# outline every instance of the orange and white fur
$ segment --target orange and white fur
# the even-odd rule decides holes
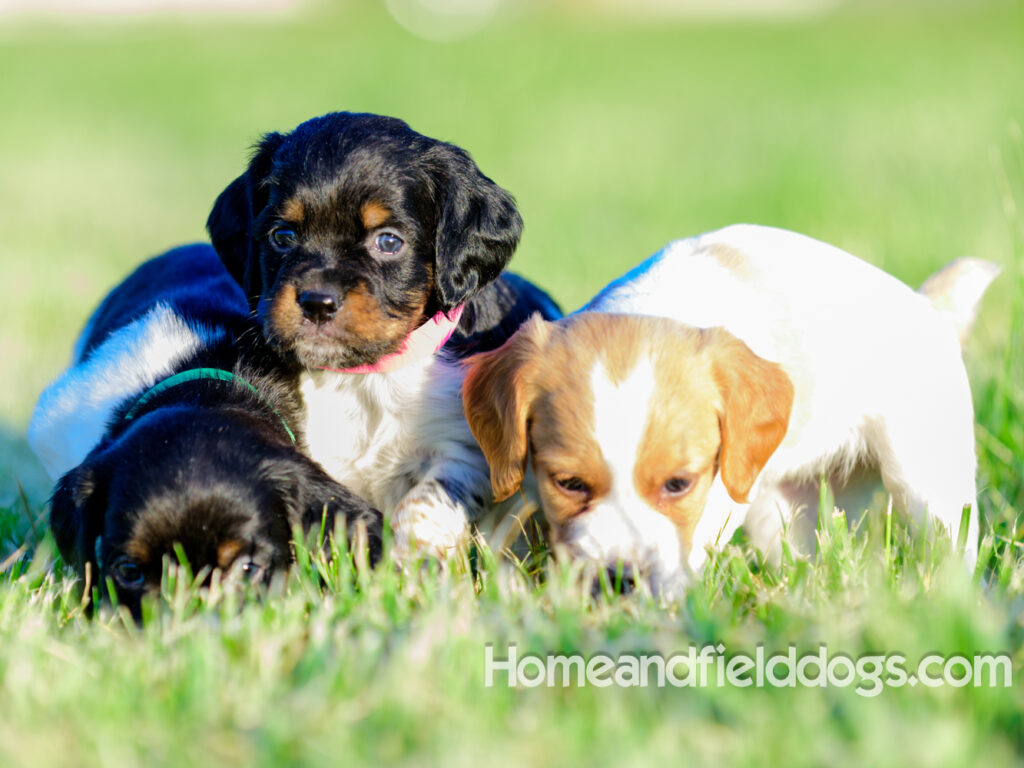
[[[840,497],[874,473],[897,504],[922,526],[934,518],[956,540],[964,506],[971,505],[964,558],[970,568],[976,563],[978,542],[973,405],[960,345],[984,291],[999,268],[971,258],[953,262],[916,292],[886,273],[837,248],[796,233],[751,225],[736,225],[671,244],[601,292],[579,312],[555,323],[533,319],[500,349],[473,358],[463,389],[467,419],[488,460],[496,499],[506,499],[518,489],[531,468],[552,534],[573,556],[648,578],[655,591],[675,591],[704,566],[709,548],[728,541],[742,523],[755,545],[777,555],[782,533],[795,526],[794,515],[815,514],[822,472]]]

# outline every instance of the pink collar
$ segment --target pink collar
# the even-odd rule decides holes
[[[398,351],[384,356],[372,365],[363,365],[345,369],[322,367],[320,369],[339,373],[352,374],[379,373],[392,371],[434,354],[444,346],[453,334],[461,317],[464,307],[460,305],[453,308],[449,314],[439,312],[413,331],[406,337]]]

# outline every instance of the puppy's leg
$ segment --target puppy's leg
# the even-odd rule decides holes
[[[409,459],[404,476],[412,478],[414,484],[397,503],[389,516],[394,535],[394,553],[400,561],[417,551],[442,558],[453,551],[468,533],[470,520],[475,520],[487,509],[493,496],[488,465],[465,420],[460,392],[464,373],[462,367],[440,359],[430,370],[430,378],[417,409],[419,417],[414,429]]]
[[[766,557],[771,564],[778,565],[781,561],[783,540],[787,541],[798,554],[811,555],[815,550],[816,543],[815,534],[819,502],[819,491],[812,484],[793,481],[778,482],[762,481],[758,487],[756,495],[750,505],[744,526],[752,542]]]
[[[973,413],[968,393],[965,404],[962,399],[951,409],[947,401],[944,408],[913,408],[909,405],[872,425],[869,444],[878,461],[883,483],[897,505],[905,510],[917,524],[931,531],[931,520],[937,520],[949,534],[955,546],[958,540],[964,505],[971,507],[963,559],[968,569],[973,570],[977,560],[979,524],[977,509],[975,480],[976,462],[973,429]]]
[[[418,551],[443,559],[456,548],[468,531],[468,517],[464,508],[450,497],[441,483],[436,480],[426,480],[419,483],[404,497],[392,514],[390,524],[394,533],[394,553],[399,560],[405,560]]]
[[[418,552],[443,559],[455,550],[468,535],[470,519],[475,519],[485,504],[484,487],[489,494],[489,480],[476,466],[447,461],[431,466],[425,476],[404,495],[390,516],[390,524],[394,533],[394,553],[399,560],[404,560]]]
[[[720,549],[731,540],[738,527],[745,523],[749,505],[733,502],[720,478],[716,478],[709,491],[704,510],[694,529],[690,550],[685,562],[692,574],[699,574],[703,569],[708,559],[709,553]]]

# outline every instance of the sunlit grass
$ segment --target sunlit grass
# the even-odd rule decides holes
[[[349,761],[475,762],[559,765],[585,756],[603,765],[631,758],[644,763],[681,755],[699,766],[720,757],[743,764],[766,751],[789,764],[852,763],[863,760],[959,765],[977,759],[1008,760],[1019,746],[1021,688],[890,689],[870,698],[849,689],[599,689],[590,687],[546,690],[484,686],[484,645],[530,653],[680,653],[691,644],[723,644],[729,653],[817,648],[823,642],[832,654],[903,653],[912,662],[926,653],[1012,652],[1019,673],[1024,559],[1020,550],[993,561],[972,580],[941,537],[927,544],[896,525],[888,559],[879,537],[884,524],[852,536],[842,516],[825,517],[815,555],[770,566],[736,543],[715,556],[697,584],[681,602],[663,601],[640,589],[626,596],[593,591],[577,565],[548,558],[538,578],[495,556],[480,542],[473,558],[402,572],[386,565],[369,574],[336,549],[332,557],[300,548],[297,567],[263,594],[219,586],[198,590],[186,572],[169,569],[160,598],[146,603],[143,628],[109,604],[88,620],[69,578],[51,568],[46,549],[7,572],[0,607],[0,629],[5,637],[0,752],[7,764],[202,764],[213,756],[246,764],[315,763],[342,752]],[[905,738],[937,721],[951,729],[937,743]],[[62,743],[68,759],[54,759],[52,740]]]
[[[0,256],[0,765],[514,765],[1010,765],[1024,756],[1024,688],[892,688],[871,699],[848,689],[514,689],[484,687],[484,647],[516,644],[520,652],[675,653],[693,644],[721,643],[734,653],[827,645],[834,654],[1010,652],[1018,678],[1024,665],[1024,148],[1019,126],[1024,115],[1024,17],[1016,5],[946,6],[928,13],[851,7],[836,15],[767,24],[626,23],[547,9],[511,14],[473,39],[440,47],[411,38],[370,5],[271,22],[7,27],[0,38],[2,248]],[[813,557],[786,551],[774,566],[737,539],[716,555],[693,588],[679,602],[600,589],[542,547],[516,565],[482,544],[445,568],[359,570],[342,551],[329,558],[300,547],[294,572],[262,595],[217,584],[205,591],[169,564],[160,598],[146,603],[143,628],[108,603],[91,619],[46,530],[47,482],[22,437],[35,396],[66,362],[74,335],[101,295],[143,257],[198,237],[215,194],[238,173],[255,136],[342,107],[396,114],[421,131],[467,146],[487,173],[517,195],[527,232],[513,265],[572,308],[668,240],[740,220],[790,227],[838,244],[914,284],[952,258],[971,254],[1003,265],[965,353],[975,395],[983,540],[979,570],[967,575],[942,539],[911,538],[899,516],[868,515],[851,531],[845,516],[823,515]]]

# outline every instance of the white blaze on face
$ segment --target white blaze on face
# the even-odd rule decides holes
[[[610,492],[604,501],[624,510],[645,504],[636,491],[634,480],[634,470],[646,430],[651,401],[655,387],[654,371],[648,359],[641,358],[622,382],[614,384],[602,361],[598,360],[591,372],[591,387],[594,405],[594,436],[609,469],[612,480]]]
[[[654,589],[666,588],[679,579],[681,568],[678,534],[673,523],[650,506],[637,491],[634,478],[636,465],[648,427],[650,408],[655,392],[654,370],[649,359],[642,356],[624,378],[616,383],[600,360],[592,370],[590,380],[594,406],[593,434],[609,473],[611,484],[607,494],[594,500],[591,509],[573,520],[568,526],[563,539],[574,553],[602,565],[615,566],[619,560],[638,568],[650,578]]]

